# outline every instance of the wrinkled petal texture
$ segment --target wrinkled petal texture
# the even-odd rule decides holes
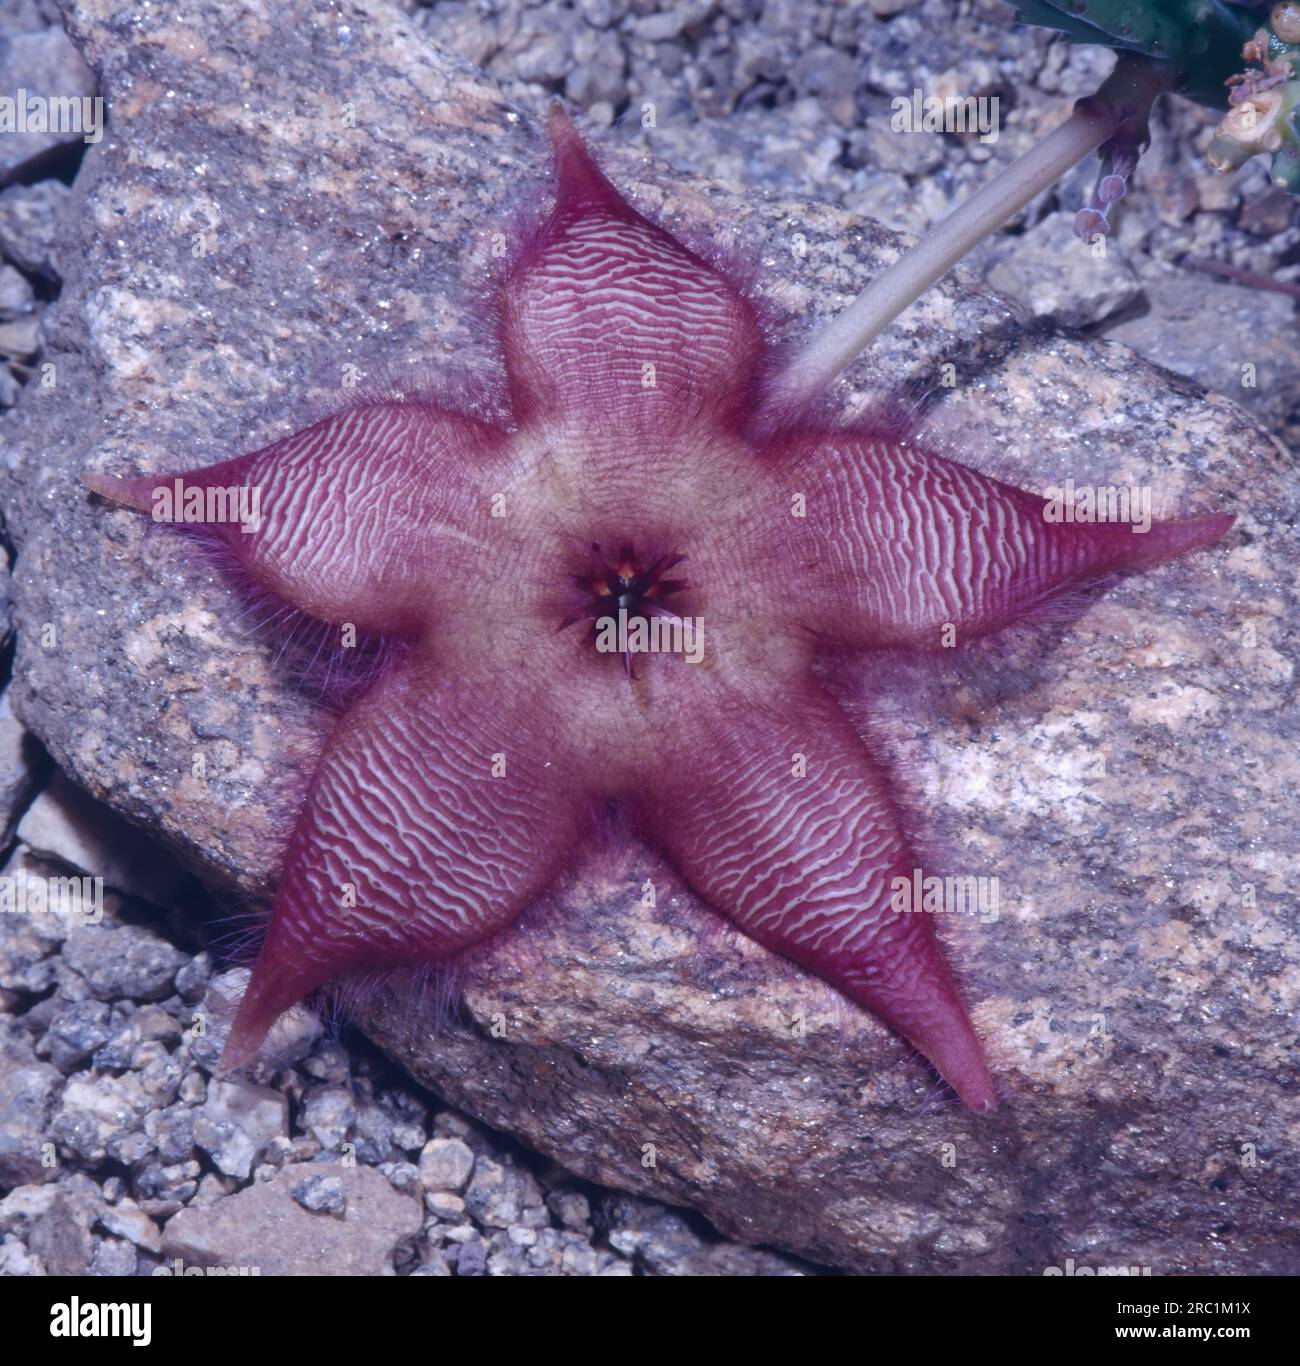
[[[572,858],[583,803],[545,743],[557,728],[545,692],[535,684],[503,689],[497,679],[448,678],[436,665],[420,663],[389,673],[340,719],[324,755],[290,844],[270,929],[227,1047],[229,1062],[246,1061],[277,1016],[326,980],[418,962],[440,962],[503,928],[544,890]]]
[[[988,1109],[994,1100],[991,1078],[926,916],[893,909],[894,879],[911,883],[916,860],[901,829],[888,780],[834,702],[809,684],[780,706],[729,699],[697,714],[694,726],[673,738],[678,751],[646,798],[646,824],[705,900],[725,910],[747,934],[810,969],[889,1022],[931,1059],[969,1106]],[[708,752],[711,765],[702,771],[691,759]]]
[[[796,572],[788,581],[795,589],[790,609],[827,637],[845,645],[951,648],[943,629],[954,626],[957,643],[964,643],[1031,616],[1064,592],[1118,571],[1142,568],[1218,540],[1232,520],[1222,515],[1154,523],[1144,532],[1127,523],[1052,522],[1047,517],[1048,500],[881,433],[802,434],[779,439],[767,454],[787,500],[797,492],[807,500],[803,518],[783,517],[772,533],[788,538]]]
[[[556,210],[524,251],[501,292],[502,339],[516,418],[523,426],[537,421],[588,434],[614,433],[628,440],[645,440],[697,423],[739,430],[746,415],[754,371],[764,345],[752,307],[726,279],[663,230],[633,210],[596,167],[567,118],[553,119],[557,182]]]
[[[503,437],[483,424],[420,400],[389,399],[361,403],[249,455],[179,474],[118,481],[92,477],[92,488],[151,513],[164,493],[182,508],[190,489],[204,495],[201,524],[219,536],[253,582],[311,616],[330,623],[351,622],[366,630],[397,632],[413,629],[427,617],[429,585],[421,570],[428,544],[437,544],[442,581],[476,575],[476,500],[482,471],[500,451]]]

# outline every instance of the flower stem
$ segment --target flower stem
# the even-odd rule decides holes
[[[1114,70],[1095,94],[1077,103],[1070,117],[950,214],[872,281],[851,305],[812,336],[777,375],[770,387],[767,408],[783,411],[800,408],[824,389],[900,314],[966,254],[1074,166],[1128,125],[1145,140],[1146,123],[1154,99],[1173,85],[1176,73],[1134,54],[1121,54]]]

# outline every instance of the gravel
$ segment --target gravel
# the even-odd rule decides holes
[[[31,186],[12,186],[0,192],[0,250],[16,266],[30,276],[36,276],[48,282],[56,282],[58,277],[52,261],[52,248],[69,196],[68,186],[56,180],[46,180]]]
[[[194,1112],[191,1132],[196,1146],[206,1152],[217,1169],[225,1175],[246,1178],[275,1139],[289,1137],[289,1106],[287,1097],[278,1091],[241,1082],[214,1081],[208,1086],[206,1102]]]
[[[415,6],[412,11],[437,41],[485,68],[520,106],[539,113],[550,98],[560,94],[621,139],[637,140],[685,170],[830,200],[905,232],[922,233],[1067,114],[1072,101],[1094,90],[1114,62],[1109,50],[1068,44],[1043,29],[1014,25],[1000,0],[879,0],[847,7],[836,0],[692,0],[663,7],[604,0],[575,4],[481,0]],[[1244,338],[1250,354],[1294,359],[1295,300],[1221,283],[1193,264],[1203,256],[1292,285],[1300,281],[1300,202],[1270,185],[1265,160],[1257,159],[1231,177],[1210,173],[1203,156],[1219,114],[1184,101],[1165,100],[1156,108],[1152,138],[1124,207],[1118,239],[1099,260],[1068,229],[1095,176],[1095,160],[1079,167],[966,260],[1032,317],[1103,333],[1140,313],[1143,323],[1115,334],[1141,354],[1236,398],[1293,445],[1300,441],[1300,399],[1293,384],[1247,386],[1215,358],[1222,314],[1232,314],[1232,344]],[[959,133],[932,136],[899,133],[891,125],[892,100],[915,91],[999,99],[1000,136],[993,144]],[[1176,276],[1173,292],[1147,286],[1151,264],[1171,267]]]
[[[0,1016],[0,1188],[30,1185],[51,1180],[56,1174],[54,1150],[49,1138],[49,1122],[55,1101],[62,1087],[62,1078],[57,1070],[37,1059],[29,1036],[6,1016]]]
[[[271,1069],[269,1085],[212,1077],[213,1056],[204,1033],[194,1031],[195,1000],[230,983],[212,976],[210,954],[174,932],[166,916],[142,902],[110,889],[102,924],[67,926],[49,917],[0,915],[0,990],[7,992],[0,1023],[0,1275],[150,1275],[196,1267],[232,1275],[256,1266],[261,1274],[541,1275],[749,1274],[773,1268],[790,1275],[810,1271],[796,1260],[727,1243],[698,1219],[652,1203],[614,1196],[522,1151],[513,1141],[444,1106],[363,1046],[352,1050],[315,1028],[293,1062]],[[66,869],[18,845],[8,864],[38,877]],[[340,1235],[322,1236],[320,1220],[334,1220]]]

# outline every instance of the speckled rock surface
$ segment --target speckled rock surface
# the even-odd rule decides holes
[[[999,919],[942,925],[1008,1102],[989,1120],[927,1104],[932,1079],[910,1051],[823,986],[726,934],[643,849],[587,862],[521,934],[465,971],[465,1019],[445,1025],[396,987],[365,1010],[370,1034],[438,1092],[581,1174],[703,1211],[725,1232],[856,1270],[1026,1271],[1077,1261],[1152,1265],[1153,1270],[1298,1270],[1294,1026],[1300,953],[1289,873],[1295,858],[1295,569],[1281,536],[1300,502],[1287,456],[1230,402],[1152,368],[1121,346],[1026,333],[1005,306],[959,275],[928,295],[850,376],[848,405],[871,383],[934,382],[955,366],[937,424],[1019,483],[1151,484],[1162,500],[1231,509],[1240,521],[1219,551],[1121,585],[1044,649],[1028,644],[943,687],[928,708],[893,674],[864,684],[905,781],[951,871],[1000,879]],[[335,396],[348,363],[367,378],[484,354],[467,309],[490,276],[492,234],[544,184],[538,139],[483,76],[427,46],[400,15],[378,3],[197,6],[182,20],[90,0],[69,21],[112,101],[113,133],[84,165],[55,255],[65,291],[45,323],[55,389],[29,385],[9,428],[0,492],[17,549],[15,710],[75,778],[172,842],[209,879],[252,892],[272,882],[284,830],[322,722],[240,627],[236,596],[170,540],[82,495],[81,472],[194,465],[267,443]],[[714,234],[761,265],[762,288],[797,324],[836,308],[900,246],[894,235],[822,203],[752,194],[664,169],[645,144],[611,138],[600,150],[615,178],[674,228]],[[64,1097],[67,1132],[97,1152],[113,1144]],[[210,34],[202,65],[191,61],[195,32]]]

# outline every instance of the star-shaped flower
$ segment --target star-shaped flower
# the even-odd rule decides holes
[[[510,417],[499,423],[417,396],[374,397],[253,454],[177,476],[89,477],[90,487],[117,502],[200,523],[222,539],[250,581],[318,621],[401,640],[378,677],[337,719],[292,832],[265,940],[225,1050],[228,1066],[248,1060],[280,1013],[325,983],[417,962],[437,962],[506,929],[570,861],[601,804],[618,799],[702,898],[759,942],[809,968],[893,1026],[929,1058],[970,1107],[991,1108],[995,1089],[927,916],[899,909],[897,888],[917,875],[888,774],[812,669],[818,655],[886,646],[937,652],[1023,619],[1063,590],[1214,542],[1231,519],[1213,516],[1149,526],[1053,520],[1046,501],[867,425],[840,429],[760,412],[770,356],[752,304],[723,274],[634,210],[600,172],[564,112],[551,114],[557,182],[554,210],[522,248],[501,285],[497,318]]]

